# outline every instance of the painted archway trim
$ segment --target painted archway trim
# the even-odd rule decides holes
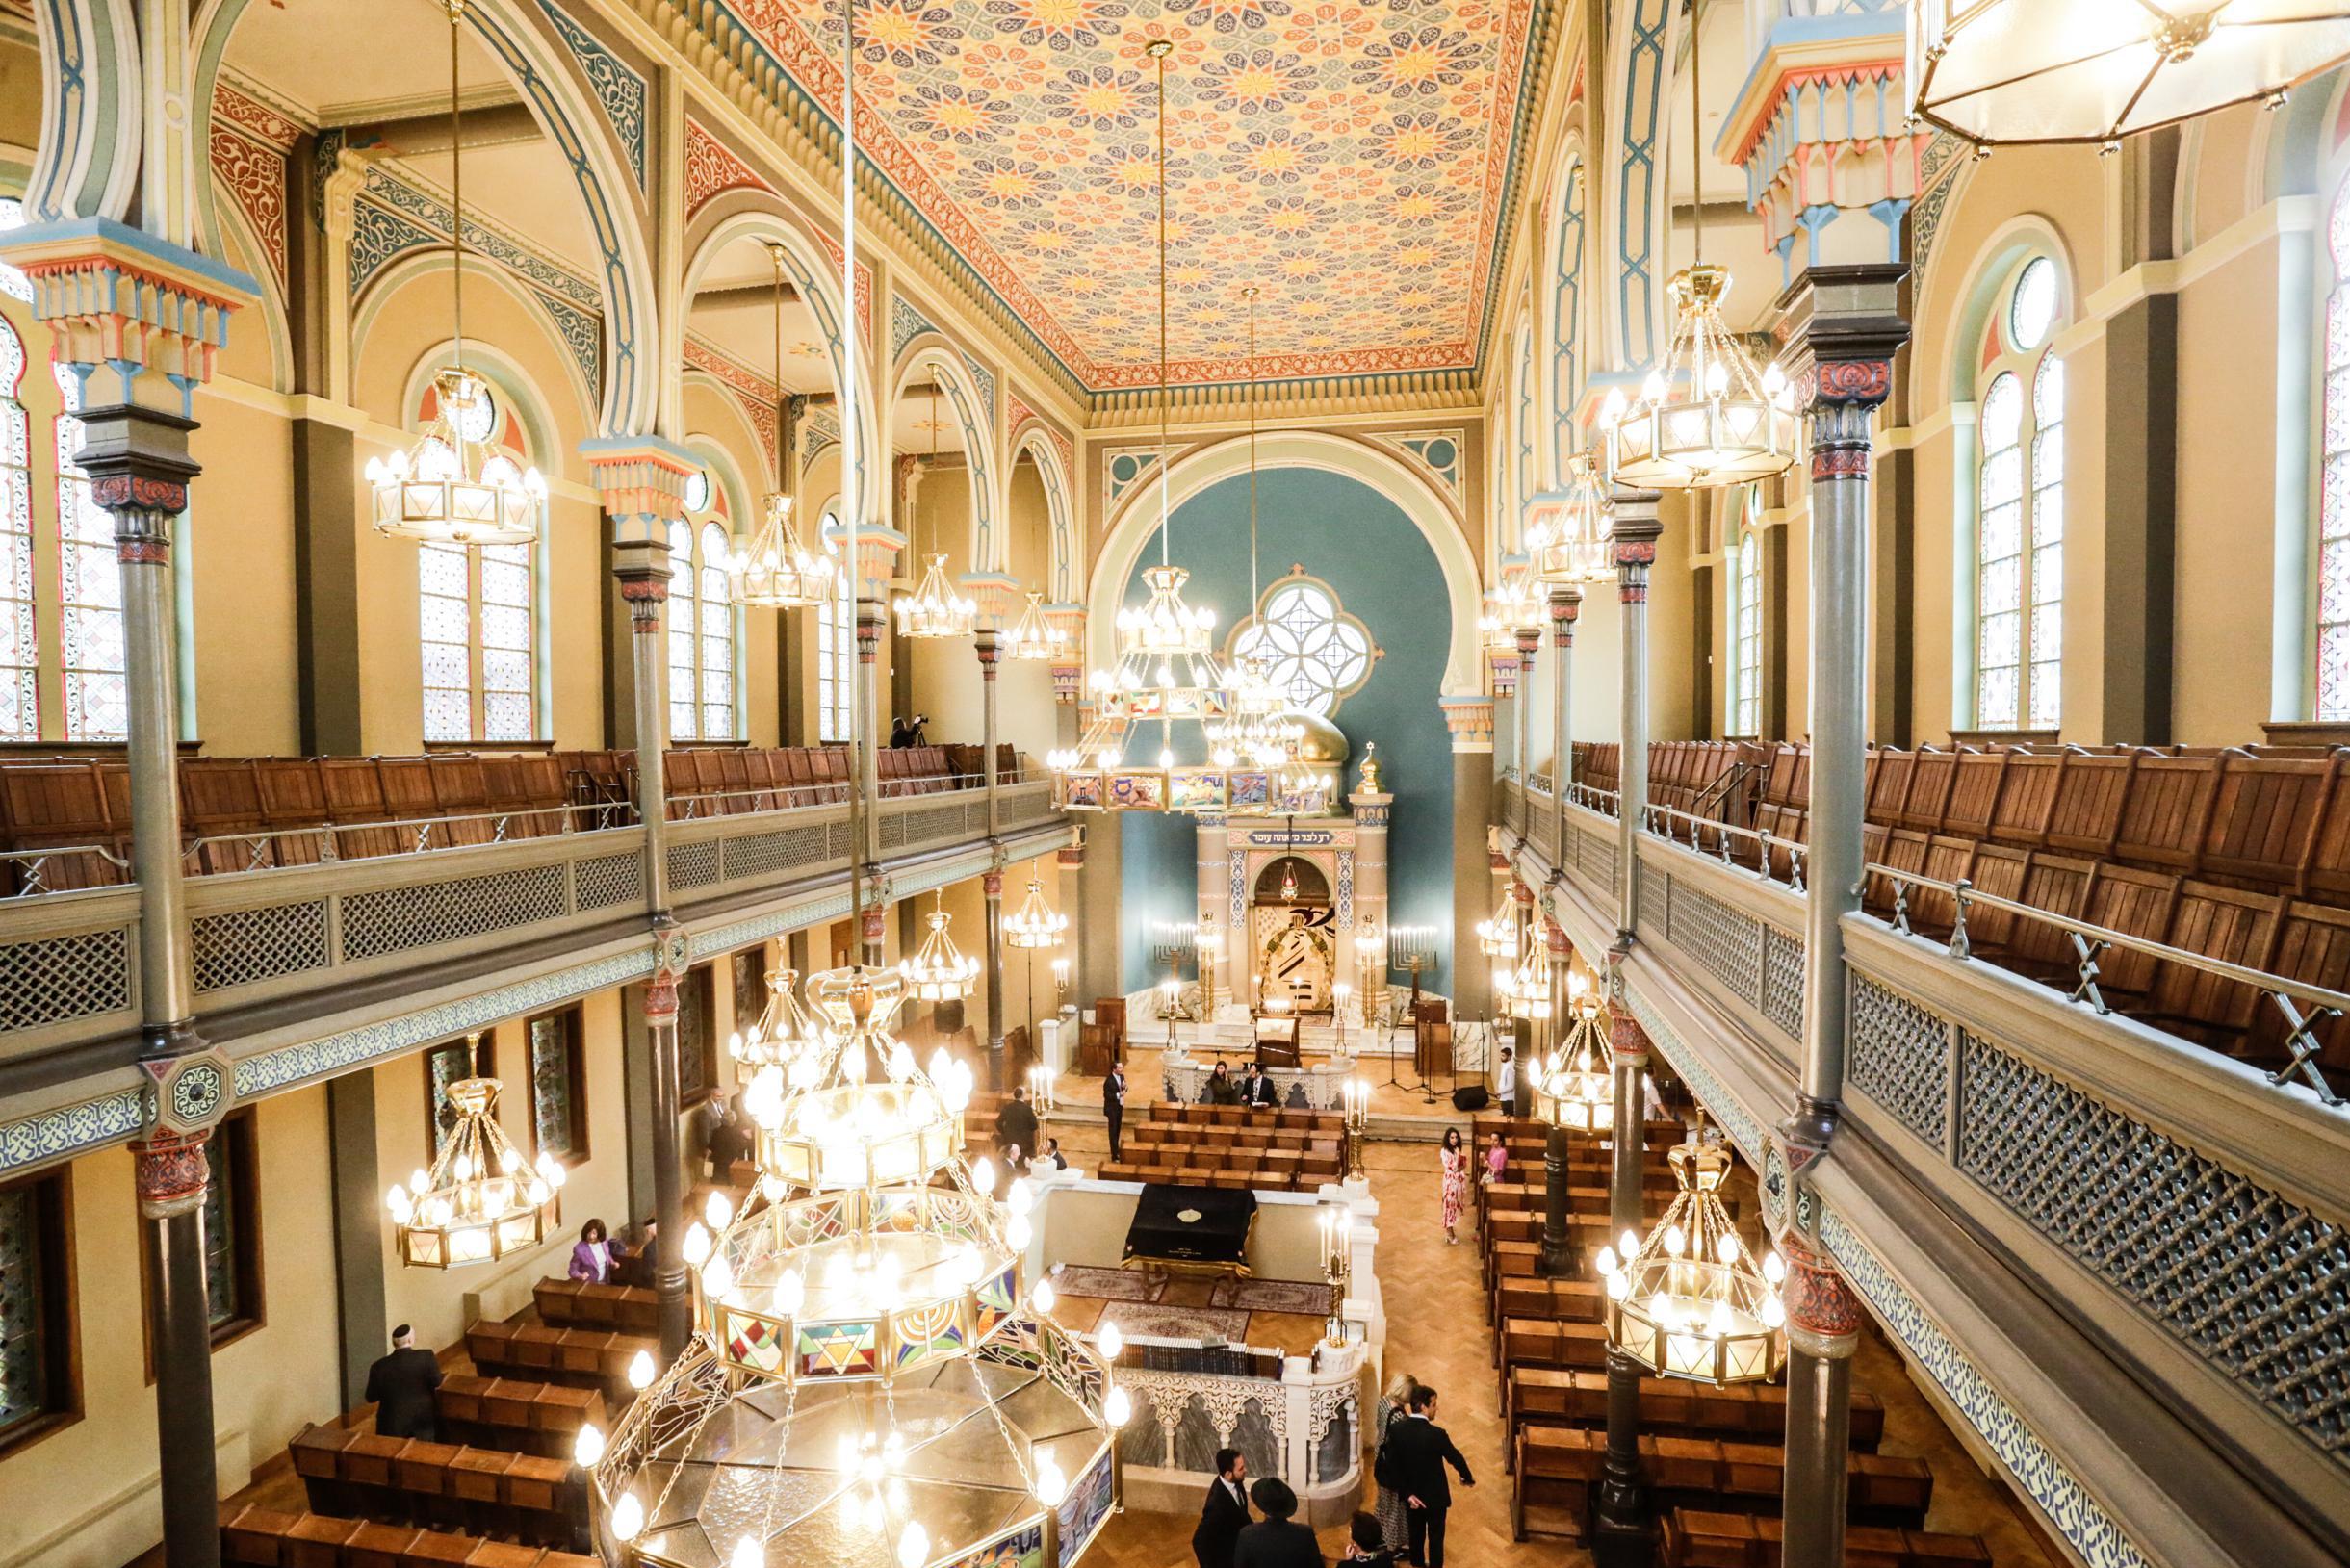
[[[762,193],[731,193],[746,202],[691,237],[691,260],[685,271],[681,297],[690,301],[713,260],[730,244],[746,238],[782,244],[786,276],[810,311],[821,337],[836,395],[845,383],[849,368],[848,355],[855,345],[841,303],[840,270],[828,256],[822,241],[799,223],[777,200]],[[878,389],[868,368],[873,361],[867,352],[858,365],[863,395],[858,400],[854,472],[864,527],[880,523],[886,497],[872,476],[884,471],[876,456],[882,450]]]
[[[1483,692],[1476,639],[1481,585],[1475,555],[1442,497],[1399,458],[1366,443],[1318,431],[1260,432],[1255,446],[1258,470],[1303,468],[1334,474],[1362,483],[1394,503],[1421,533],[1436,557],[1443,577],[1451,624],[1441,695],[1474,695]],[[1112,524],[1091,578],[1086,597],[1088,667],[1106,667],[1115,657],[1115,622],[1123,591],[1158,525],[1156,499],[1148,506],[1129,501]],[[1190,450],[1175,460],[1167,477],[1170,511],[1218,482],[1249,472],[1250,447],[1246,437],[1234,437]],[[1133,492],[1156,498],[1157,484]]]
[[[1076,550],[1071,476],[1048,429],[1039,421],[1032,420],[1013,435],[1012,451],[1015,464],[1023,453],[1035,461],[1046,501],[1049,549],[1046,592],[1047,602],[1055,604],[1074,603],[1076,588]]]
[[[927,334],[909,345],[897,361],[893,375],[892,405],[912,375],[926,371],[943,387],[962,436],[972,499],[972,520],[968,559],[973,574],[999,574],[1004,571],[1008,532],[995,525],[1004,512],[1001,465],[997,460],[995,431],[988,402],[959,350],[942,335]]]

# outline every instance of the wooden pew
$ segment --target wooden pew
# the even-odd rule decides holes
[[[1665,1568],[1778,1568],[1782,1560],[1782,1522],[1775,1517],[1673,1509],[1661,1518],[1658,1561]],[[1861,1526],[1846,1526],[1845,1568],[1989,1568],[1992,1559],[1988,1545],[1978,1536]]]
[[[625,1397],[627,1367],[638,1352],[655,1352],[658,1344],[653,1337],[602,1330],[496,1322],[478,1322],[466,1330],[467,1352],[478,1371],[493,1375],[516,1375],[606,1390],[617,1400]]]
[[[584,1551],[589,1544],[586,1494],[570,1460],[457,1444],[374,1436],[373,1432],[331,1423],[308,1427],[289,1445],[296,1471],[303,1478],[313,1513],[362,1516],[421,1526],[458,1527],[478,1535],[520,1535],[536,1543]]]
[[[571,1456],[580,1427],[592,1424],[608,1433],[614,1427],[603,1391],[543,1380],[452,1375],[435,1393],[436,1411],[441,1436],[460,1442],[564,1459]]]
[[[1784,1451],[1775,1445],[1642,1435],[1639,1444],[1643,1471],[1659,1512],[1678,1507],[1700,1507],[1763,1514],[1778,1510],[1783,1489]],[[1606,1445],[1604,1430],[1521,1425],[1511,1436],[1514,1463],[1511,1515],[1515,1540],[1537,1531],[1581,1541],[1588,1535],[1588,1498],[1603,1468]],[[1898,1529],[1921,1529],[1932,1495],[1932,1475],[1924,1460],[1856,1452],[1847,1457],[1848,1520],[1853,1523]]]
[[[637,1335],[658,1335],[658,1299],[651,1289],[551,1277],[538,1281],[533,1288],[534,1305],[543,1324],[556,1327],[607,1328]]]
[[[1729,1440],[1776,1441],[1784,1431],[1786,1392],[1782,1385],[1739,1384],[1718,1388],[1682,1378],[1640,1377],[1641,1430],[1660,1436],[1702,1436]],[[1502,1407],[1506,1428],[1531,1425],[1602,1428],[1606,1420],[1607,1374],[1603,1371],[1511,1365],[1505,1373]],[[1858,1452],[1874,1452],[1883,1437],[1884,1412],[1880,1399],[1866,1390],[1852,1393],[1849,1419],[1851,1447]]]

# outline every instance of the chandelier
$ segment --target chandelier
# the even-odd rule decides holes
[[[562,1166],[543,1151],[529,1169],[499,1124],[496,1113],[502,1083],[478,1075],[478,1032],[467,1036],[468,1074],[442,1090],[456,1114],[429,1170],[416,1170],[407,1188],[394,1183],[386,1196],[403,1264],[441,1269],[495,1260],[545,1242],[558,1223],[556,1195],[566,1176]]]
[[[1682,490],[1717,487],[1777,476],[1793,464],[1796,436],[1792,391],[1776,363],[1759,370],[1743,341],[1729,331],[1719,312],[1731,281],[1726,270],[1703,262],[1702,139],[1698,118],[1703,98],[1698,52],[1691,51],[1691,116],[1694,264],[1674,274],[1666,289],[1676,316],[1665,362],[1649,371],[1637,399],[1627,403],[1620,388],[1612,390],[1600,416],[1609,443],[1611,472],[1616,482],[1640,489]]]
[[[913,957],[901,962],[898,968],[913,998],[925,1001],[959,1001],[972,994],[980,968],[978,961],[960,954],[949,934],[951,916],[943,909],[943,889],[932,912],[926,918],[928,932]]]
[[[1493,986],[1501,1011],[1512,1017],[1537,1022],[1549,1019],[1551,1013],[1549,962],[1545,947],[1529,933],[1521,942],[1516,964],[1494,975]]]
[[[1516,894],[1516,883],[1505,884],[1493,916],[1478,923],[1475,929],[1480,951],[1487,957],[1502,960],[1514,960],[1525,943],[1523,928],[1526,922]]]
[[[1756,1260],[1741,1239],[1717,1192],[1733,1162],[1725,1146],[1717,1143],[1675,1144],[1667,1156],[1680,1192],[1644,1241],[1627,1229],[1616,1247],[1603,1248],[1596,1262],[1607,1292],[1605,1318],[1610,1344],[1656,1375],[1723,1385],[1766,1380],[1776,1375],[1785,1358],[1785,1312],[1777,1289],[1786,1272],[1775,1251]]]
[[[1535,1117],[1554,1126],[1586,1133],[1605,1132],[1612,1127],[1614,1096],[1604,1012],[1576,986],[1581,975],[1570,975],[1570,1005],[1577,1015],[1564,1040],[1543,1059],[1527,1066],[1527,1079],[1534,1092]]]
[[[1049,622],[1043,613],[1043,596],[1042,592],[1025,592],[1025,606],[1022,613],[1003,636],[1001,646],[1004,656],[1014,660],[1043,661],[1060,656],[1065,651],[1069,640],[1065,630]]]
[[[1489,652],[1516,652],[1518,631],[1539,626],[1543,612],[1541,603],[1534,591],[1529,566],[1522,557],[1504,562],[1500,583],[1485,596],[1479,630],[1482,646]]]
[[[926,555],[926,569],[914,594],[898,599],[895,608],[899,633],[909,638],[937,639],[968,635],[974,630],[978,606],[972,599],[955,594],[944,572],[948,556],[943,552]],[[927,473],[937,462],[938,400],[937,374],[935,371],[929,392],[931,450],[922,466]]]
[[[1191,574],[1169,559],[1167,235],[1164,88],[1169,40],[1154,38],[1144,46],[1155,68],[1159,364],[1158,415],[1159,563],[1141,572],[1148,593],[1144,603],[1121,607],[1114,621],[1119,652],[1113,668],[1096,670],[1089,679],[1094,715],[1076,747],[1048,752],[1058,804],[1065,809],[1254,812],[1271,797],[1272,781],[1262,769],[1235,771],[1243,757],[1234,736],[1222,728],[1234,714],[1234,680],[1213,649],[1214,610],[1187,604],[1182,591]],[[1205,763],[1179,764],[1173,728],[1179,721],[1199,724],[1210,754]],[[1125,754],[1139,728],[1155,722],[1160,741],[1152,762],[1133,763]]]
[[[1035,1197],[1023,1181],[998,1205],[990,1162],[962,1159],[960,1118],[969,1071],[939,1056],[925,1074],[888,1028],[904,991],[891,972],[854,966],[812,977],[808,1001],[828,1026],[829,1055],[814,1082],[788,1093],[774,1065],[758,1069],[745,1101],[758,1129],[759,1190],[737,1214],[720,1194],[684,1241],[692,1290],[692,1335],[682,1357],[651,1378],[609,1435],[582,1427],[573,1456],[586,1468],[600,1548],[607,1560],[687,1568],[828,1562],[917,1568],[943,1562],[1073,1562],[1119,1504],[1113,1442],[1132,1404],[1113,1379],[1114,1336],[1088,1345],[1052,1320],[1049,1282],[1019,1283]]]
[[[1911,114],[1978,142],[2105,142],[2253,99],[2281,104],[2287,90],[2350,56],[2350,7],[2321,0],[2132,0],[2128,5],[2087,0],[1911,0],[1907,69]]]
[[[763,520],[748,547],[730,555],[727,566],[735,598],[749,605],[773,608],[819,607],[846,590],[845,571],[831,555],[803,548],[792,525],[793,500],[783,489],[787,468],[786,432],[788,424],[783,406],[785,246],[771,243],[768,247],[775,273],[773,314],[776,348],[777,437],[774,460],[777,488],[763,499]]]
[[[1054,911],[1044,897],[1040,881],[1032,878],[1028,884],[1026,895],[1020,907],[1003,918],[1003,940],[1012,948],[1032,950],[1051,948],[1059,944],[1070,924],[1067,916]]]
[[[466,248],[458,96],[458,31],[467,0],[442,0],[450,24],[450,109],[452,170],[452,365],[436,374],[434,416],[408,450],[370,459],[364,472],[371,488],[374,527],[380,533],[426,543],[483,547],[534,542],[549,487],[534,467],[518,473],[510,461],[479,448],[495,424],[488,385],[464,368],[463,284]]]
[[[790,968],[768,970],[766,1005],[747,1036],[737,1031],[730,1037],[729,1051],[734,1060],[752,1070],[774,1065],[789,1074],[803,1063],[818,1060],[827,1043],[823,1028],[797,998],[799,975]]]
[[[1614,574],[1608,552],[1614,510],[1613,497],[1595,452],[1586,448],[1567,458],[1564,488],[1537,495],[1529,507],[1525,543],[1530,555],[1530,576],[1535,581],[1561,586],[1588,584],[1605,580]]]

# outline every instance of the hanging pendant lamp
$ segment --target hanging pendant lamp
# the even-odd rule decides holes
[[[1029,590],[1024,595],[1024,609],[1012,628],[1005,632],[1000,646],[1004,656],[1012,660],[1042,661],[1059,657],[1067,648],[1069,637],[1064,630],[1051,624],[1043,613],[1043,593]]]
[[[410,1179],[413,1190],[395,1183],[386,1196],[402,1263],[415,1267],[442,1269],[493,1261],[538,1245],[552,1236],[558,1221],[556,1196],[566,1175],[560,1164],[543,1152],[528,1167],[496,1118],[502,1083],[478,1073],[478,1032],[467,1037],[468,1073],[441,1091],[456,1114],[428,1172],[421,1170]]]
[[[727,564],[735,598],[747,605],[774,608],[820,607],[847,590],[843,566],[827,553],[803,549],[793,524],[793,498],[787,492],[787,427],[782,377],[785,270],[786,250],[780,243],[767,245],[774,270],[773,312],[777,398],[774,470],[776,489],[763,498],[762,523],[748,547],[731,555]]]
[[[1679,1190],[1670,1207],[1644,1239],[1628,1230],[1614,1247],[1603,1248],[1596,1263],[1607,1293],[1605,1318],[1610,1343],[1655,1375],[1720,1385],[1765,1381],[1777,1375],[1786,1354],[1785,1311],[1779,1294],[1785,1265],[1774,1251],[1757,1260],[1742,1241],[1718,1192],[1734,1162],[1725,1145],[1716,1143],[1673,1145],[1667,1157]]]
[[[915,592],[896,601],[895,610],[900,635],[917,639],[940,639],[968,635],[974,630],[978,606],[973,599],[956,594],[945,574],[947,555],[942,552],[927,555],[925,572]],[[926,473],[937,464],[938,391],[935,372],[929,394],[930,452],[923,466]]]
[[[1020,907],[1004,917],[1002,930],[1005,944],[1017,949],[1035,950],[1051,948],[1059,945],[1070,925],[1068,916],[1054,911],[1044,897],[1040,881],[1032,878],[1028,884],[1026,895]]]
[[[1980,143],[2113,142],[2124,137],[2252,100],[2282,104],[2287,90],[2350,57],[2350,7],[2334,0],[1911,0],[1906,71],[1912,115]]]
[[[452,174],[452,364],[434,377],[434,415],[407,450],[369,459],[364,473],[370,486],[374,526],[377,532],[428,544],[486,547],[533,543],[549,488],[535,467],[525,469],[482,445],[495,420],[487,383],[464,367],[463,284],[466,248],[458,74],[459,29],[467,0],[441,0],[450,24],[450,113]]]
[[[1636,399],[1626,400],[1620,388],[1612,390],[1599,419],[1609,444],[1609,464],[1614,481],[1639,489],[1686,490],[1725,486],[1777,476],[1792,465],[1797,440],[1792,390],[1776,363],[1759,368],[1743,339],[1728,329],[1720,313],[1731,280],[1727,270],[1703,262],[1701,49],[1691,39],[1691,158],[1695,261],[1671,278],[1666,291],[1674,312],[1670,343],[1666,358],[1649,372]]]
[[[901,962],[899,968],[912,998],[927,1001],[959,1001],[973,993],[981,967],[977,960],[961,954],[950,936],[951,916],[943,909],[943,889],[932,912],[926,918],[928,933],[913,957]]]
[[[1580,983],[1582,976],[1574,973],[1569,980],[1569,1005],[1575,1018],[1564,1040],[1542,1060],[1529,1065],[1526,1073],[1534,1095],[1534,1116],[1544,1123],[1576,1132],[1598,1133],[1612,1128],[1614,1097],[1606,1015]]]
[[[1614,519],[1613,497],[1596,454],[1588,449],[1575,452],[1567,461],[1562,489],[1538,495],[1529,509],[1526,543],[1530,555],[1533,580],[1560,586],[1591,584],[1614,577],[1607,545]]]

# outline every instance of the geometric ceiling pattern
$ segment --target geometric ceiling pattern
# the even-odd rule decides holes
[[[1247,369],[1245,286],[1258,286],[1258,374],[1275,377],[1469,368],[1476,361],[1536,0],[858,0],[859,147],[1085,386],[1097,390],[1154,386],[1158,377],[1152,64],[1142,50],[1152,36],[1175,42],[1167,63],[1169,378],[1178,383],[1242,379]],[[829,110],[839,103],[840,0],[731,0],[732,9],[806,92]]]

